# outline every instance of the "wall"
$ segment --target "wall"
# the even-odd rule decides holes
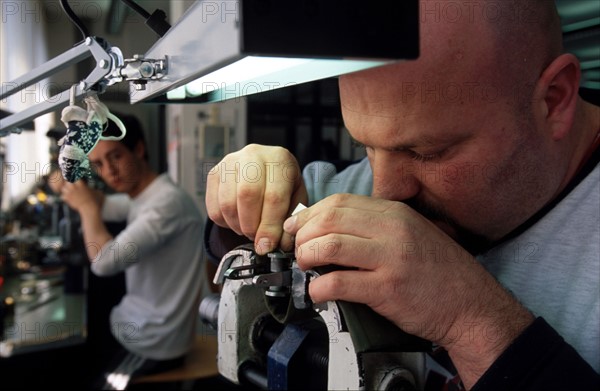
[[[213,104],[198,105],[194,104],[185,105],[181,104],[167,106],[167,161],[171,178],[178,183],[193,197],[201,211],[206,216],[205,197],[206,180],[208,173],[225,154],[236,150],[245,145],[246,125],[246,104],[245,99],[237,99],[229,101]]]
[[[11,85],[10,81],[44,63],[49,58],[44,40],[30,39],[43,36],[45,27],[41,3],[37,1],[1,1],[0,7],[0,83],[3,89]],[[51,116],[45,116],[36,120],[36,131],[24,131],[20,134],[11,134],[0,139],[1,147],[4,157],[1,182],[2,196],[2,211],[7,209],[26,196],[39,177],[48,171],[49,144],[45,134],[52,122]],[[37,87],[33,86],[10,98],[3,100],[0,105],[3,109],[15,113],[44,99],[44,91]]]

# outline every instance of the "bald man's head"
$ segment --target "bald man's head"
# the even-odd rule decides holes
[[[341,76],[339,82],[342,111],[346,127],[353,138],[365,146],[373,174],[373,196],[405,202],[432,220],[442,222],[441,227],[465,246],[482,238],[496,240],[524,222],[564,188],[576,168],[586,141],[580,137],[585,129],[574,120],[585,117],[576,112],[578,105],[579,64],[574,56],[562,53],[560,24],[553,0],[493,0],[466,1],[421,0],[421,49],[419,58]],[[588,129],[596,135],[596,123]]]
[[[554,0],[481,0],[481,6],[493,11],[484,12],[482,16],[485,22],[490,28],[496,49],[496,61],[509,72],[517,76],[532,78],[537,78],[550,63],[563,52],[561,24]]]
[[[475,50],[492,45],[493,50],[485,55],[492,56],[494,61],[510,70],[535,68],[539,73],[562,52],[562,36],[560,20],[554,0],[480,0],[464,1],[442,0],[420,0],[420,18],[422,34],[421,50],[424,57],[435,56],[439,51],[439,46],[449,45],[451,37],[460,37],[460,42],[454,44],[462,44],[463,50]]]
[[[378,107],[377,111],[383,116],[397,109],[416,113],[413,107],[427,104],[437,104],[445,109],[451,106],[496,101],[502,97],[511,97],[514,104],[519,107],[527,106],[536,82],[543,71],[562,51],[562,40],[560,22],[553,0],[478,0],[464,1],[442,0],[421,0],[420,12],[421,47],[419,59],[414,60],[343,76],[339,79],[344,109],[361,111],[349,97],[360,94]]]

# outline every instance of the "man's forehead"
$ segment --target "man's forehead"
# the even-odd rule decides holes
[[[101,140],[97,144],[88,155],[91,161],[98,160],[110,154],[122,151],[125,147],[120,143],[115,141]]]
[[[451,123],[450,120],[445,121],[427,116],[416,116],[412,118],[402,117],[385,117],[365,115],[360,113],[350,114],[346,111],[345,118],[346,126],[352,138],[364,145],[392,150],[397,150],[435,146],[450,145],[472,137],[468,127],[462,122]]]

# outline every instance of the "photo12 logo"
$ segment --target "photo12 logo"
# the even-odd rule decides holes
[[[2,0],[0,3],[0,20],[4,23],[39,23],[46,21],[53,24],[70,23],[69,17],[62,8],[60,1],[6,1]],[[101,22],[103,18],[107,17],[109,12],[106,6],[106,1],[69,1],[68,5],[78,17],[90,23],[94,23]],[[142,23],[141,19],[137,18],[129,12],[127,8],[119,7],[114,7],[110,15],[116,20],[120,20],[126,17],[126,23]]]

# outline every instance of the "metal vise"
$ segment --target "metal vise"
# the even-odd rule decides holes
[[[201,303],[200,314],[204,321],[216,327],[218,334],[218,367],[221,375],[236,384],[251,384],[262,389],[343,389],[420,390],[424,388],[425,352],[431,349],[429,342],[405,333],[390,322],[363,305],[338,301],[314,305],[308,294],[308,284],[320,275],[317,271],[303,271],[298,268],[293,253],[276,251],[263,256],[256,254],[252,245],[241,245],[223,256],[213,282],[223,285],[220,297],[208,297]]]

